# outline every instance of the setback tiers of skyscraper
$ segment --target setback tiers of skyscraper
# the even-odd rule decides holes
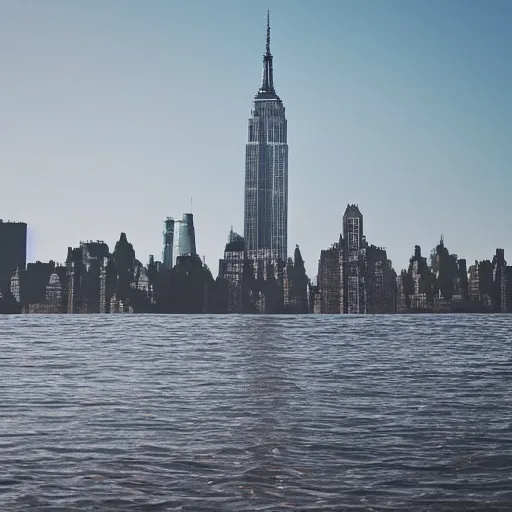
[[[287,261],[288,167],[287,124],[283,102],[276,93],[273,81],[273,59],[270,49],[270,31],[269,16],[267,12],[267,28],[266,51],[263,57],[263,70],[261,86],[253,101],[253,106],[248,125],[248,142],[246,146],[244,224],[244,235],[248,257],[252,259],[259,259],[262,255],[273,260]]]

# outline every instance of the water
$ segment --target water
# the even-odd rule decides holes
[[[0,511],[33,511],[261,511],[301,510],[360,511],[509,511],[512,500],[512,316],[433,316],[339,317],[161,316],[113,315],[109,316],[38,316],[0,317]]]

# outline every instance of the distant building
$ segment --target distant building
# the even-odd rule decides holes
[[[188,256],[197,256],[196,247],[195,232],[193,214],[191,213],[184,213],[181,220],[174,220],[174,251],[175,265],[179,257]]]
[[[11,288],[11,293],[14,299],[17,303],[21,303],[21,293],[20,274],[20,270],[21,269],[17,268],[11,279],[10,290]]]
[[[396,309],[397,313],[407,313],[408,309],[409,309],[408,298],[406,291],[406,282],[408,278],[408,274],[406,270],[403,270],[401,274],[396,277]]]
[[[363,217],[357,205],[348,205],[343,216],[344,265],[344,307],[345,313],[352,314],[359,314],[365,312],[364,294],[364,283],[361,271],[361,251],[364,247],[363,228]]]
[[[174,236],[175,222],[172,217],[167,217],[164,224],[163,239],[163,267],[169,270],[173,267],[173,256]]]
[[[410,277],[412,280],[412,293],[410,297],[410,305],[411,309],[416,311],[423,310],[427,310],[432,307],[429,296],[426,290],[427,284],[425,278],[425,273],[430,273],[426,258],[422,257],[420,246],[416,245],[414,255],[410,262]]]
[[[507,277],[506,266],[507,266],[504,255],[504,249],[496,249],[496,253],[493,260],[493,308],[495,312],[506,313],[507,311]]]
[[[4,293],[10,291],[11,278],[17,269],[21,270],[25,270],[26,264],[27,240],[27,224],[20,222],[5,222],[0,219],[0,291]]]
[[[269,294],[266,294],[262,286],[275,278],[273,273],[275,260],[274,259],[272,249],[259,249],[259,250],[251,252],[248,261],[248,263],[251,269],[254,282],[258,284],[256,286],[252,291],[252,299],[257,313],[271,313],[271,305],[269,302]]]
[[[457,262],[458,271],[457,286],[457,292],[463,302],[467,302],[469,299],[469,292],[468,273],[466,261],[465,259],[458,259]]]
[[[494,297],[496,289],[494,274],[493,263],[488,260],[484,260],[478,263],[478,271],[479,291],[481,306],[487,311],[492,311],[495,304]]]
[[[395,313],[395,299],[396,275],[392,268],[390,260],[388,260],[386,250],[372,245],[365,248],[365,264],[366,306],[366,313],[371,314]]]
[[[480,303],[481,300],[480,295],[479,269],[478,261],[475,261],[474,265],[469,266],[467,273],[468,291],[468,297],[469,301],[476,303]]]
[[[321,251],[319,262],[317,281],[319,308],[319,312],[326,314],[379,314],[396,312],[397,306],[397,277],[391,262],[387,257],[386,250],[373,245],[369,246],[363,233],[363,217],[357,205],[348,205],[343,217],[343,235],[340,235],[339,242],[327,249]],[[404,285],[400,290],[404,295],[404,303],[407,303]]]
[[[29,263],[25,271],[20,272],[20,295],[22,304],[26,308],[35,305],[42,305],[46,304],[47,290],[47,286],[53,273],[55,273],[56,266],[53,261],[47,262],[42,262],[38,261],[34,263]],[[11,280],[11,285],[14,283]]]
[[[150,297],[150,285],[148,276],[147,271],[141,262],[137,261],[134,267],[134,271],[133,278],[131,285],[133,289],[143,292],[147,297]]]
[[[68,287],[67,294],[67,305],[66,310],[68,314],[79,313],[106,313],[107,298],[106,289],[106,266],[109,260],[109,246],[103,241],[81,242],[78,248],[68,248],[68,254],[66,262]]]
[[[317,314],[322,314],[321,306],[322,308],[321,297],[321,292],[317,284],[310,286],[310,313]]]
[[[506,276],[507,288],[506,292],[507,300],[507,312],[512,312],[512,266],[506,266]]]
[[[105,272],[105,267],[108,261],[109,255],[109,247],[105,242],[101,241],[89,242],[81,242],[80,246],[82,253],[82,257],[83,269],[81,287],[81,312],[94,313],[105,312],[105,281],[106,277]]]
[[[344,314],[343,287],[343,251],[342,240],[340,237],[340,242],[333,245],[331,248],[321,251],[318,270],[317,286],[318,286],[320,305],[320,313],[325,314]]]
[[[48,311],[48,313],[58,314],[62,313],[62,296],[63,298],[62,286],[58,274],[54,272],[51,276],[48,284],[46,288],[46,295],[45,300]]]
[[[245,257],[245,240],[231,229],[230,235],[224,251],[224,258],[219,261],[219,276],[227,282],[228,286],[228,313],[243,313],[243,298],[244,294],[243,277]]]

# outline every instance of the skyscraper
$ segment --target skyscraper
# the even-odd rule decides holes
[[[246,146],[244,224],[244,235],[248,257],[252,259],[259,259],[260,255],[264,254],[274,260],[286,260],[287,256],[288,168],[287,122],[285,116],[285,109],[281,100],[275,91],[273,81],[273,59],[270,49],[270,30],[269,15],[267,11],[267,25],[266,52],[263,57],[263,70],[261,87],[254,98],[251,116],[248,123],[248,142]]]
[[[177,262],[178,257],[187,256],[196,256],[195,230],[194,226],[193,213],[184,213],[181,220],[175,220],[174,225],[174,254]]]
[[[173,254],[174,232],[175,223],[173,217],[167,217],[164,224],[163,239],[163,267],[169,270],[173,267]]]
[[[362,292],[362,279],[360,263],[361,250],[364,244],[363,229],[363,217],[357,205],[348,205],[343,216],[343,234],[345,258],[344,301],[345,313],[354,314],[364,313],[364,295]]]

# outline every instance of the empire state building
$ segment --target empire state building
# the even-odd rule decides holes
[[[270,49],[270,32],[269,15],[267,11],[267,26],[266,51],[263,57],[263,66],[262,83],[254,99],[250,118],[248,124],[248,142],[246,147],[244,224],[244,235],[248,257],[254,259],[268,258],[274,260],[286,261],[287,255],[288,170],[287,124],[283,102],[275,92],[273,80],[273,59]]]

